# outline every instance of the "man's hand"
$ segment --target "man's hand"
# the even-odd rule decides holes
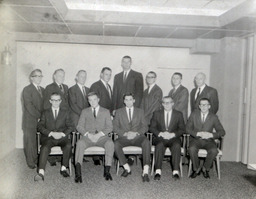
[[[203,132],[199,132],[198,131],[197,136],[203,138],[201,139],[206,139],[213,138],[213,134],[209,132],[207,132],[201,131]]]
[[[55,139],[62,139],[60,138],[67,136],[62,132],[50,132],[49,137],[51,136],[52,137]]]
[[[88,133],[88,137],[92,142],[96,143],[99,139],[101,137],[105,136],[105,134],[101,131],[95,134],[92,134]]]
[[[160,132],[158,136],[160,137],[164,137],[163,138],[168,140],[173,138],[174,136],[175,138],[175,133],[171,133],[166,131],[164,132]]]
[[[134,139],[138,134],[138,132],[134,132],[130,131],[125,133],[127,134],[124,136],[126,136],[128,140]]]

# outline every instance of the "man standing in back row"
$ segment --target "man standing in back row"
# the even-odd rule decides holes
[[[115,75],[114,79],[113,94],[113,98],[114,110],[121,108],[125,106],[124,104],[123,97],[125,93],[133,93],[134,95],[135,102],[134,107],[139,107],[140,106],[143,95],[143,78],[141,73],[132,70],[131,68],[132,60],[130,56],[124,56],[122,59],[121,65],[123,69],[123,72],[119,73],[120,74]]]

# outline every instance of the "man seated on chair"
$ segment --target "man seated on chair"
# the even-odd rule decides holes
[[[148,129],[147,124],[145,120],[144,111],[141,109],[134,107],[135,99],[133,93],[128,93],[123,96],[125,107],[121,108],[116,111],[115,117],[113,123],[114,128],[114,132],[118,134],[118,138],[115,142],[115,153],[119,161],[121,166],[125,169],[121,176],[126,177],[131,174],[131,170],[123,151],[123,147],[130,146],[137,146],[142,147],[143,167],[143,171],[142,178],[143,182],[149,182],[149,178],[148,174],[149,172],[150,156],[150,143],[145,134]]]
[[[84,150],[88,148],[93,146],[97,146],[105,148],[105,159],[104,176],[106,180],[112,180],[112,177],[110,173],[110,169],[112,162],[114,151],[114,144],[109,134],[112,132],[113,128],[112,122],[109,110],[98,105],[100,100],[96,92],[90,92],[88,95],[88,100],[91,106],[83,110],[80,116],[77,127],[77,131],[82,135],[81,139],[77,142],[76,146],[75,159],[75,170],[76,168],[75,181],[77,183],[82,182],[81,168],[83,161]]]
[[[155,146],[155,167],[156,171],[154,179],[156,180],[160,180],[161,176],[162,163],[167,146],[169,147],[172,156],[173,176],[175,180],[179,179],[180,174],[179,173],[179,166],[181,155],[181,141],[180,137],[185,133],[185,126],[183,117],[182,113],[173,109],[174,101],[170,96],[165,96],[162,100],[162,104],[164,108],[163,110],[155,111],[152,118],[149,131],[153,134],[153,143]]]
[[[61,97],[59,93],[52,93],[50,97],[51,108],[46,109],[42,114],[41,118],[38,124],[38,130],[41,134],[41,144],[39,162],[39,167],[38,174],[34,178],[35,181],[44,180],[44,174],[48,156],[51,152],[51,148],[55,146],[60,146],[63,153],[62,165],[61,167],[60,174],[64,177],[69,177],[69,169],[68,171],[69,160],[71,156],[71,148],[72,150],[71,142],[68,136],[74,129],[72,122],[69,115],[69,111],[60,107],[61,101]]]
[[[187,123],[186,128],[187,133],[190,134],[190,138],[189,147],[188,151],[193,165],[193,172],[189,177],[194,178],[201,173],[201,169],[199,166],[199,162],[198,153],[199,149],[204,149],[208,152],[202,169],[204,178],[210,178],[209,173],[210,167],[211,169],[212,164],[218,153],[217,146],[215,140],[220,138],[225,135],[225,131],[217,116],[213,113],[209,112],[211,106],[210,102],[208,98],[202,98],[199,102],[199,109],[201,110],[196,110],[192,112]],[[214,128],[216,132],[212,132]]]

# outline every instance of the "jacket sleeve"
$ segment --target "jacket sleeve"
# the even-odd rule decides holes
[[[218,139],[224,136],[225,135],[225,131],[217,116],[216,117],[214,123],[214,128],[216,132],[214,134],[213,132],[213,137],[214,139]]]
[[[46,128],[46,117],[45,112],[43,112],[39,122],[38,123],[37,128],[40,133],[46,136],[48,136],[51,131]]]
[[[195,129],[194,124],[194,113],[191,113],[191,114],[186,125],[186,133],[190,135],[195,138],[198,138],[198,136],[196,136],[197,132],[193,129]]]
[[[176,101],[173,107],[174,109],[179,110],[184,110],[188,105],[188,96],[189,94],[187,89],[183,89],[181,93],[180,94],[181,97]]]
[[[153,115],[152,119],[151,119],[149,131],[155,135],[157,138],[160,132],[157,127],[158,125],[158,124],[157,120],[158,122],[157,118],[158,120],[157,112],[154,112]]]
[[[178,119],[178,130],[174,132],[176,137],[179,137],[183,135],[186,131],[185,125],[182,113],[180,112],[179,111],[177,115]]]
[[[148,127],[147,123],[145,119],[144,111],[141,109],[140,108],[141,112],[140,118],[141,117],[140,123],[140,127],[138,133],[143,134],[143,135],[148,131]]]
[[[113,131],[113,126],[111,118],[109,111],[107,111],[105,112],[106,116],[105,123],[105,128],[103,129],[103,133],[106,135],[111,132]]]
[[[121,126],[120,116],[121,116],[119,111],[116,111],[116,114],[113,121],[113,128],[114,132],[118,134],[119,136],[123,136],[123,135],[125,132]]]
[[[136,87],[134,95],[135,97],[135,105],[136,107],[140,107],[141,102],[143,95],[143,78],[141,73],[140,72],[136,78],[135,83],[135,89]]]
[[[68,112],[66,116],[65,123],[66,128],[63,133],[66,135],[67,135],[74,131],[75,130],[71,119],[70,117],[70,113]]]
[[[152,105],[150,107],[149,106],[147,110],[144,110],[145,112],[146,117],[148,115],[149,115],[155,111],[160,109],[161,107],[161,102],[163,95],[162,90],[159,89],[155,95],[154,94],[154,99],[152,101]]]
[[[23,95],[24,105],[27,111],[34,117],[38,119],[40,118],[41,114],[41,112],[37,109],[33,103],[33,101],[31,93],[29,90],[30,89],[24,89],[23,91]]]
[[[215,114],[216,114],[219,108],[219,103],[217,90],[215,89],[214,88],[211,92],[211,94],[209,98],[210,102],[211,102],[211,106],[210,111]]]
[[[86,112],[87,111],[83,110],[79,118],[79,120],[76,128],[78,132],[82,134],[83,135],[85,135],[86,131],[86,125],[85,127],[86,121]]]
[[[118,84],[117,80],[117,76],[114,77],[113,93],[113,110],[116,110],[117,106],[117,95],[118,91],[117,84]]]

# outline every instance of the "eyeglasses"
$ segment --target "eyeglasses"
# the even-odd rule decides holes
[[[42,78],[44,76],[40,75],[34,75],[31,77],[38,77]]]
[[[162,102],[162,104],[169,105],[167,104],[172,104],[174,102]]]
[[[152,79],[156,77],[149,76],[145,77],[148,79]]]
[[[211,105],[209,104],[201,104],[198,106],[203,107],[205,107]]]
[[[60,102],[62,100],[60,99],[56,100],[54,99],[49,99],[53,102]]]

